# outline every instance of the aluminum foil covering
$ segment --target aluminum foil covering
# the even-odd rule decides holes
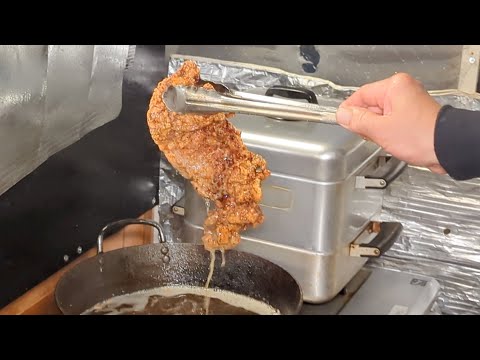
[[[437,279],[442,286],[438,301],[441,311],[450,314],[480,314],[480,183],[480,179],[461,182],[457,182],[446,176],[437,175],[422,169],[409,167],[388,189],[384,199],[380,220],[401,222],[405,227],[401,237],[383,257],[371,261],[369,266],[386,268],[431,276]]]
[[[0,51],[0,195],[10,188],[40,165],[52,155],[78,140],[91,131],[117,117],[120,112],[122,104],[122,86],[124,70],[134,57],[134,46],[124,45],[109,46],[105,45],[1,45]]]
[[[421,81],[430,90],[457,88],[462,75],[461,69],[463,45],[457,45],[200,45],[166,45],[166,55],[179,54],[211,58],[229,61],[244,62],[273,67],[297,74],[306,75],[329,80],[341,85],[357,86],[387,77],[396,72],[407,72]]]
[[[184,196],[185,180],[170,164],[163,154],[161,154],[160,165],[159,188],[159,203],[158,207],[159,211],[159,221],[163,228],[166,241],[171,242],[181,242],[183,235],[183,217],[176,215],[172,212],[172,206]]]
[[[384,200],[383,209],[376,220],[385,221],[400,221],[404,226],[404,232],[398,241],[382,258],[371,261],[368,266],[432,276],[440,282],[442,288],[438,301],[440,312],[447,314],[480,314],[480,234],[480,180],[457,182],[447,176],[435,175],[424,169],[409,167],[387,190]],[[201,69],[201,75],[204,80],[217,82],[241,91],[257,91],[275,85],[298,85],[312,88],[321,97],[341,101],[355,91],[356,87],[343,87],[323,79],[293,74],[275,68],[174,54],[169,59],[169,75],[177,70],[186,58],[195,60]],[[171,207],[183,197],[185,180],[163,158],[160,170],[160,212],[159,217],[165,229],[168,241],[181,241],[183,217],[172,214]],[[477,94],[468,95],[455,90],[430,91],[439,103],[469,109],[480,110],[480,98]]]

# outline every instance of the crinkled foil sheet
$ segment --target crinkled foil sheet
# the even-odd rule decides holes
[[[128,45],[0,45],[0,196],[35,169],[52,155],[77,141],[91,131],[117,117],[120,112],[122,104],[122,86],[124,72],[127,66],[133,59],[135,47]]]
[[[435,175],[423,169],[409,167],[388,189],[385,195],[382,213],[377,216],[380,221],[398,221],[404,225],[404,231],[401,237],[385,255],[369,262],[368,266],[431,276],[437,279],[442,286],[437,303],[442,314],[480,314],[480,179],[461,182],[457,182],[446,176]],[[323,79],[292,74],[278,69],[190,56],[172,55],[169,62],[169,75],[177,70],[184,60],[188,58],[196,61],[201,69],[201,75],[204,80],[218,82],[238,90],[246,91],[278,85],[294,85],[310,87],[321,97],[342,100],[349,96],[356,88],[339,86]],[[160,212],[159,217],[164,227],[169,241],[181,241],[183,217],[172,214],[171,208],[184,195],[184,179],[162,158],[160,178]],[[453,90],[431,91],[439,103],[469,109],[480,110],[480,98],[474,95],[469,95]]]
[[[370,262],[369,266],[378,267],[427,275],[436,278],[441,285],[438,303],[442,312],[448,314],[480,314],[480,179],[457,182],[446,176],[436,175],[422,169],[409,167],[388,189],[384,198],[383,209],[380,218],[384,221],[396,221],[403,224],[404,230],[400,238],[385,255]]]
[[[461,70],[464,45],[343,45],[270,45],[266,44],[248,45],[166,45],[165,51],[168,58],[173,54],[182,54],[192,56],[203,57],[268,66],[284,70],[291,73],[330,80],[340,85],[353,86],[360,86],[366,83],[385,78],[396,72],[406,72],[420,80],[430,90],[457,88],[460,78],[464,75]]]

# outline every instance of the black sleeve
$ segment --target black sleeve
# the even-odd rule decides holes
[[[456,180],[465,180],[480,177],[480,111],[474,111],[456,108],[447,105],[442,107],[438,115],[435,129],[434,140],[435,151],[440,164],[451,177]]]

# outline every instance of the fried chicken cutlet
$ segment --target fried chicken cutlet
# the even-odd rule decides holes
[[[197,86],[200,79],[200,70],[194,61],[185,61],[178,71],[161,81],[155,89],[151,98],[147,115],[147,122],[152,138],[169,162],[183,177],[189,181],[200,196],[215,203],[215,208],[209,211],[204,224],[204,232],[202,240],[206,250],[228,250],[238,245],[240,241],[240,232],[259,225],[264,221],[264,216],[259,204],[262,197],[261,184],[270,174],[266,162],[260,155],[250,152],[243,143],[240,132],[227,120],[235,115],[228,113],[202,114],[180,114],[169,111],[163,101],[163,94],[169,86]],[[214,90],[210,84],[203,84],[204,88]]]

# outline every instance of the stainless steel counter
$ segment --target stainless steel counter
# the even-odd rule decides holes
[[[372,269],[365,267],[355,276],[339,295],[329,302],[324,304],[304,304],[300,315],[414,315],[437,314],[436,300],[440,287],[439,283],[432,278],[406,273],[376,268]]]

